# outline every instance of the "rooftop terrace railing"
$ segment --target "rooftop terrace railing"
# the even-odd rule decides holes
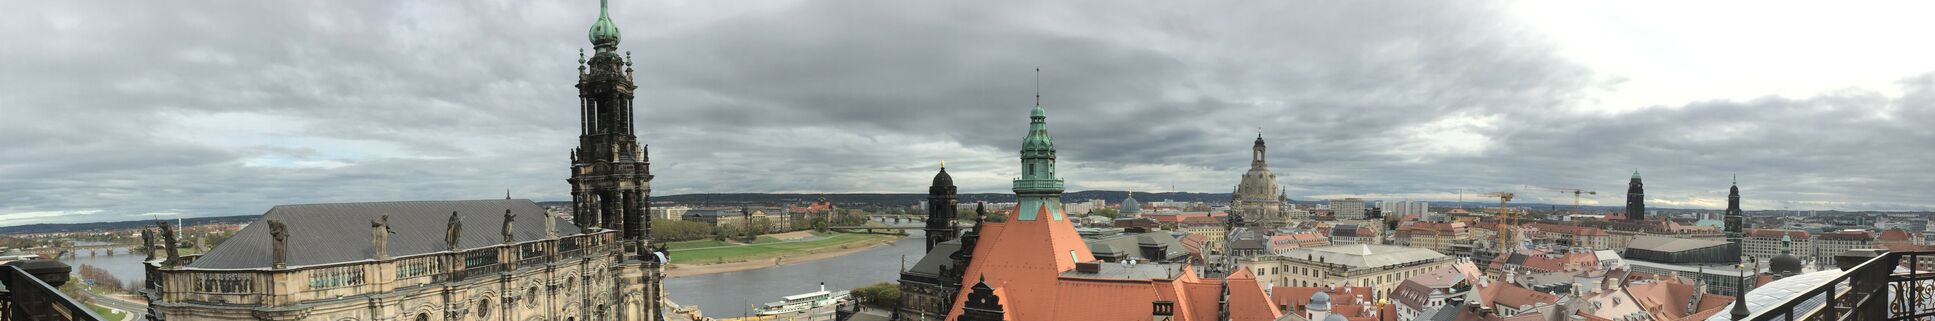
[[[0,321],[31,320],[84,320],[88,321],[105,320],[80,303],[65,295],[52,285],[16,266],[0,266]]]
[[[1764,321],[1928,320],[1935,321],[1935,305],[1930,304],[1935,298],[1935,271],[1930,271],[1928,262],[1935,261],[1935,251],[1909,251],[1880,253],[1880,250],[1857,250],[1835,258],[1844,272],[1829,281],[1797,294],[1778,304],[1759,309],[1743,320]]]

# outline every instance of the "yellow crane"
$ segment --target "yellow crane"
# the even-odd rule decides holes
[[[1526,185],[1526,189],[1533,189],[1555,191],[1564,194],[1571,194],[1574,196],[1573,203],[1574,206],[1571,214],[1575,215],[1582,214],[1581,209],[1581,200],[1583,195],[1597,195],[1596,191],[1585,190],[1576,188],[1558,188],[1535,186]]]
[[[1558,188],[1535,186],[1526,185],[1526,189],[1535,189],[1552,191],[1556,191],[1562,194],[1573,194],[1573,209],[1570,215],[1577,215],[1582,214],[1581,200],[1583,195],[1597,195],[1596,191],[1585,190],[1577,188]],[[1575,234],[1572,242],[1572,246],[1582,246],[1580,238]],[[1573,221],[1574,230],[1574,234],[1578,232],[1579,224],[1577,221]],[[1569,217],[1563,219],[1566,221],[1572,221]]]
[[[1508,255],[1515,239],[1515,231],[1518,224],[1515,214],[1508,208],[1508,204],[1516,195],[1510,192],[1492,192],[1479,195],[1481,196],[1499,199],[1498,214],[1497,218],[1498,222],[1497,226],[1499,249],[1498,255],[1502,258],[1504,255]]]

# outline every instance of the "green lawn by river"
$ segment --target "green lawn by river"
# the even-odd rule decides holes
[[[783,241],[767,236],[761,236],[754,243],[748,244],[709,240],[674,242],[668,244],[672,264],[700,264],[722,262],[734,262],[788,255],[812,253],[839,249],[843,246],[898,239],[902,236],[858,233],[813,233],[817,237],[813,239],[794,241]]]

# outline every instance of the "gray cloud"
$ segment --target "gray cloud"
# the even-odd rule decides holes
[[[1430,195],[1540,185],[1619,191],[1629,170],[1640,168],[1660,201],[1699,208],[1738,171],[1754,208],[1927,209],[1934,205],[1912,194],[1935,180],[1917,161],[1929,159],[1935,88],[1929,75],[1903,80],[1900,97],[1859,89],[1816,96],[1697,102],[1617,113],[1594,112],[1585,92],[1616,87],[1616,81],[1559,57],[1549,43],[1492,4],[1387,2],[1312,3],[1188,2],[927,3],[898,1],[773,2],[751,3],[615,3],[614,17],[638,66],[640,139],[652,144],[657,193],[734,192],[919,192],[937,161],[946,160],[966,192],[1005,191],[1041,67],[1040,88],[1072,189],[1227,191],[1245,166],[1249,142],[1260,127],[1271,143],[1272,164],[1295,198],[1341,195]],[[254,215],[275,204],[372,200],[488,198],[508,188],[520,198],[563,199],[566,157],[576,125],[572,71],[596,7],[587,3],[393,3],[389,2],[247,3],[200,8],[142,2],[32,3],[0,14],[0,34],[18,44],[0,48],[0,157],[0,225],[130,219],[157,212],[175,215]]]

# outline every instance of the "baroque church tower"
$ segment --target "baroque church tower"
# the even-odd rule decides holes
[[[1289,210],[1287,195],[1276,182],[1276,176],[1269,170],[1266,159],[1266,145],[1260,131],[1253,145],[1250,169],[1245,173],[1232,196],[1232,212],[1246,222],[1268,227],[1278,227],[1286,224],[1286,216]]]
[[[582,228],[620,231],[618,241],[625,250],[612,269],[619,281],[612,284],[611,295],[623,304],[614,306],[614,320],[661,320],[664,253],[651,244],[649,207],[651,174],[648,152],[637,140],[634,122],[634,85],[629,51],[622,58],[617,50],[621,34],[610,18],[607,1],[601,1],[599,17],[588,32],[594,51],[588,60],[581,53],[577,87],[579,91],[581,123],[580,145],[571,152],[571,177],[567,180],[572,186],[574,222]]]
[[[956,225],[957,207],[958,199],[956,186],[952,182],[951,177],[945,170],[944,161],[939,171],[933,179],[926,209],[928,215],[925,228],[927,253],[933,251],[935,245],[955,239],[959,236],[959,229]]]
[[[633,94],[636,87],[633,83],[630,59],[620,56],[616,49],[621,35],[610,19],[606,5],[601,1],[600,16],[590,30],[590,39],[596,50],[589,59],[580,58],[578,89],[580,101],[581,126],[580,145],[572,151],[572,174],[568,181],[573,187],[574,219],[581,227],[620,230],[625,241],[641,241],[646,238],[651,174],[647,150],[637,142],[633,120]]]

